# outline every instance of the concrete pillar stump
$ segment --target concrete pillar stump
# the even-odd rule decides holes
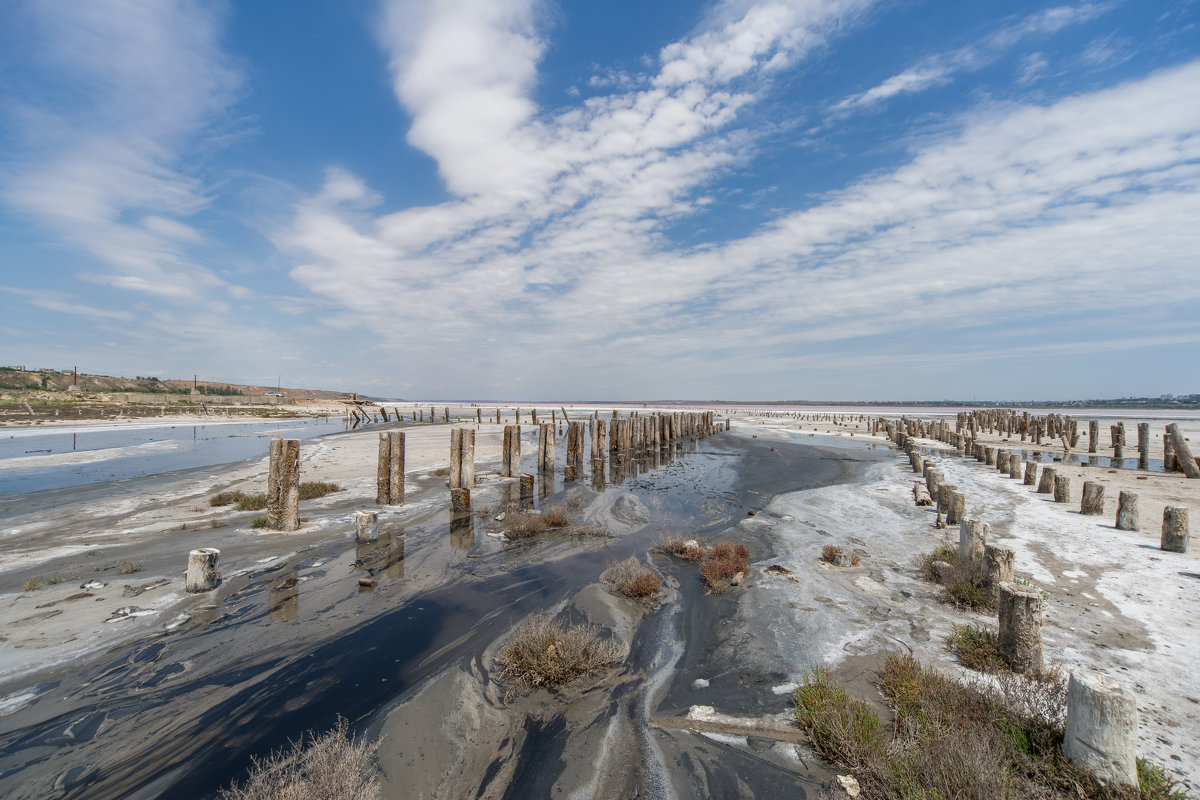
[[[1000,655],[1013,671],[1022,674],[1039,672],[1043,666],[1041,627],[1042,598],[1038,590],[1011,582],[1002,582],[999,587],[998,613],[999,631],[998,638]]]
[[[1188,552],[1189,536],[1188,508],[1184,507],[1165,506],[1163,514],[1163,519],[1160,542],[1160,549],[1170,552],[1183,553]]]
[[[1054,478],[1053,498],[1055,503],[1066,503],[1070,501],[1070,480],[1068,476],[1062,476],[1056,475]]]
[[[355,513],[355,534],[356,542],[363,543],[373,542],[377,540],[378,536],[378,516],[376,512],[361,510]]]
[[[1127,491],[1120,491],[1115,525],[1118,530],[1139,531],[1138,506],[1138,494]]]
[[[1068,684],[1064,750],[1069,761],[1102,783],[1137,785],[1136,750],[1138,729],[1136,699],[1131,691],[1101,674],[1083,670],[1072,670]]]
[[[990,527],[987,523],[975,518],[968,518],[961,521],[959,533],[959,557],[963,560],[974,560],[982,557]]]
[[[185,581],[185,591],[192,593],[205,592],[214,589],[219,584],[218,571],[218,566],[220,551],[214,548],[201,548],[190,551]]]
[[[1036,493],[1041,494],[1048,494],[1053,493],[1056,474],[1056,468],[1047,466],[1042,469],[1041,476],[1037,488]]]
[[[1104,503],[1104,486],[1094,481],[1084,481],[1080,513],[1084,515],[1102,515]]]

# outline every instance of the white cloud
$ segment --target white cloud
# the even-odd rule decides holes
[[[900,94],[915,93],[948,83],[959,73],[978,70],[999,58],[1003,53],[1031,36],[1051,34],[1070,26],[1091,20],[1108,10],[1109,6],[1104,4],[1084,4],[1077,6],[1064,6],[1043,10],[988,34],[979,41],[948,52],[936,54],[922,59],[917,64],[865,91],[845,98],[833,106],[833,112],[849,112],[874,106]],[[1025,75],[1032,76],[1027,62]]]

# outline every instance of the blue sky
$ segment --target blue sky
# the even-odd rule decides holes
[[[1062,399],[1200,392],[1200,2],[741,1],[716,3],[535,0],[210,2],[9,2],[0,7],[0,362],[116,373],[315,386],[391,396],[490,399]]]

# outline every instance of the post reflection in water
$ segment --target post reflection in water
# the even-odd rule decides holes
[[[294,569],[269,584],[268,589],[268,607],[271,618],[277,621],[286,622],[294,622],[298,619],[299,603],[299,588],[298,571]]]
[[[391,579],[402,579],[404,575],[404,552],[405,540],[402,531],[393,532],[389,531],[382,534],[377,543],[381,552],[381,561],[380,568],[385,576]]]
[[[465,550],[471,550],[475,545],[474,514],[469,511],[464,512],[451,513],[450,522],[450,536],[451,548]]]

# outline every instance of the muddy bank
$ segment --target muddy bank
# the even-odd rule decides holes
[[[304,514],[310,521],[299,534],[263,536],[235,524],[221,531],[226,580],[216,592],[172,601],[169,616],[100,656],[80,659],[61,649],[62,666],[44,667],[1,684],[0,792],[13,797],[192,797],[215,790],[244,769],[250,759],[308,730],[329,728],[340,713],[361,729],[385,734],[383,763],[391,797],[444,796],[431,752],[397,784],[393,766],[412,756],[413,748],[390,745],[402,731],[442,731],[452,708],[478,729],[474,747],[458,746],[462,779],[487,796],[551,787],[649,795],[738,793],[770,797],[787,785],[817,781],[788,746],[648,726],[649,717],[687,713],[688,687],[707,662],[736,596],[703,596],[693,567],[663,562],[677,584],[678,599],[651,613],[626,608],[594,587],[606,564],[646,550],[655,535],[670,530],[715,537],[782,492],[849,479],[862,468],[835,451],[727,435],[702,441],[680,457],[609,474],[603,487],[558,482],[545,501],[571,499],[582,519],[609,523],[616,539],[554,537],[508,546],[485,534],[500,527],[486,515],[450,530],[443,481],[430,470],[410,475],[410,505],[381,514],[381,540],[356,547],[350,519],[354,509],[369,506],[372,433],[367,433],[349,461],[333,459],[328,448],[313,454],[311,468],[336,481],[332,463],[364,472]],[[556,697],[532,696],[497,702],[489,655],[514,623],[542,608],[560,608],[628,637],[629,658],[601,684]],[[171,564],[201,533],[181,531],[175,543],[164,542],[159,530],[132,534],[121,557],[145,550],[145,583],[160,573],[177,583]],[[786,711],[787,697],[764,696],[761,680],[725,684],[719,678],[703,702],[731,709]],[[113,602],[121,581],[107,580],[109,586],[35,598],[69,610],[74,604]],[[64,539],[45,529],[30,534],[30,545],[89,543],[94,519],[67,521]],[[503,502],[511,485],[481,467],[476,507]],[[174,476],[181,485],[163,503],[178,520],[180,504],[205,518],[188,476]],[[125,507],[102,510],[113,529],[144,513],[145,494],[135,492]],[[448,428],[424,429],[433,449],[444,453]],[[360,592],[356,579],[370,573],[378,584]],[[457,702],[472,685],[482,701]],[[105,621],[100,626],[138,625],[136,618]],[[487,436],[478,444],[481,459],[491,458]],[[261,466],[243,468],[238,480],[249,480]],[[237,483],[225,477],[200,492]],[[67,512],[74,506],[65,498],[50,503]]]

